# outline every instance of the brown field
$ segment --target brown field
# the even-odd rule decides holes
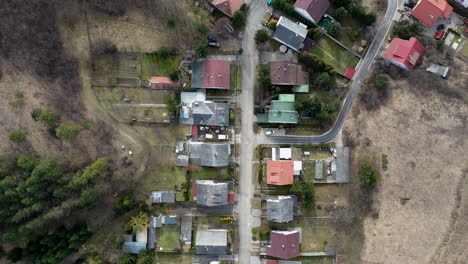
[[[350,251],[361,252],[360,257],[350,257],[347,263],[418,263],[465,263],[468,258],[466,247],[468,240],[468,172],[466,148],[467,122],[467,112],[468,62],[462,58],[450,53],[437,51],[429,45],[423,64],[410,73],[377,63],[371,76],[383,72],[389,74],[391,78],[389,87],[380,92],[375,90],[372,76],[361,88],[360,95],[344,128],[345,144],[354,147],[353,166],[354,175],[358,174],[359,161],[364,157],[371,157],[377,167],[381,168],[381,154],[388,155],[388,170],[384,171],[380,168],[381,178],[380,185],[370,197],[371,203],[370,207],[362,211],[368,216],[364,218],[362,231],[356,226],[350,232],[356,239],[364,239],[362,250],[359,246],[348,247]],[[448,81],[424,71],[429,62],[441,63],[452,67],[453,73]],[[361,220],[359,216],[353,219],[358,224]]]

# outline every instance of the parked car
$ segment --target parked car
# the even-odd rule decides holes
[[[267,136],[270,136],[275,134],[275,130],[269,130],[265,132],[266,137]]]
[[[272,0],[268,0],[267,3],[267,5],[271,6],[270,5],[272,4]]]
[[[439,30],[435,33],[434,38],[437,40],[439,40],[443,38],[445,34],[445,30],[441,29],[442,30]]]
[[[412,8],[416,5],[415,4],[413,1],[405,1],[404,4],[405,7]]]
[[[445,25],[444,24],[440,24],[437,26],[437,30],[441,30],[445,29]]]
[[[220,46],[219,42],[209,41],[208,44],[208,46],[216,48],[219,48]]]
[[[218,42],[218,40],[215,36],[209,35],[208,34],[207,38],[209,41]]]

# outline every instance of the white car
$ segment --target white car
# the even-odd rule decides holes
[[[274,130],[269,130],[265,132],[266,137],[267,136],[270,136],[276,133],[275,132]]]

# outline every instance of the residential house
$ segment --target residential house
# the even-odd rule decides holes
[[[441,17],[449,18],[449,17],[453,10],[453,7],[448,4],[446,0],[420,0],[416,5],[412,11],[411,15],[419,21],[429,27],[430,27]]]
[[[172,81],[169,77],[163,76],[152,76],[149,81],[149,85],[151,89],[166,90],[176,90],[180,88],[180,80]]]
[[[289,222],[293,220],[294,205],[294,201],[293,197],[289,196],[278,196],[267,199],[267,217],[268,221],[280,223],[285,223]]]
[[[210,230],[198,230],[196,234],[196,254],[211,255],[222,255],[226,254],[228,250],[227,245],[227,230],[223,229],[212,229]]]
[[[287,46],[293,50],[298,52],[303,46],[303,43],[307,35],[308,31],[306,27],[292,21],[282,16],[277,23],[276,29],[273,36],[273,39]]]
[[[230,144],[226,143],[216,143],[194,142],[193,141],[189,143],[189,157],[190,163],[197,165],[212,167],[225,167],[229,165],[230,149]]]
[[[156,203],[175,203],[175,192],[173,191],[154,191],[150,193],[150,198],[153,204]]]
[[[288,185],[293,184],[294,180],[294,163],[292,160],[286,161],[277,161],[267,160],[267,184],[278,185]]]
[[[229,103],[219,103],[207,101],[197,101],[190,105],[186,105],[182,104],[179,118],[180,124],[185,125],[197,125],[220,126],[229,126]]]
[[[230,62],[221,60],[206,60],[192,63],[192,88],[211,89],[230,89]]]
[[[292,149],[290,148],[281,148],[277,147],[279,148],[272,148],[272,160],[291,160],[292,156]]]
[[[282,259],[289,259],[300,256],[300,236],[299,231],[295,230],[293,231],[271,231],[270,238],[270,244],[267,248],[267,255],[270,256]]]
[[[208,2],[223,13],[230,17],[232,17],[236,11],[238,11],[241,7],[243,3],[243,0],[208,0]]]
[[[290,124],[296,124],[298,121],[298,113],[295,109],[294,102],[295,104],[295,98],[294,94],[279,94],[279,100],[272,100],[271,104],[269,108],[265,114],[257,114],[257,123],[267,123]]]
[[[146,227],[145,229],[139,232],[137,232],[127,236],[127,240],[123,243],[122,250],[124,253],[135,254],[139,254],[139,253],[147,248],[148,234]]]
[[[330,6],[330,2],[327,0],[297,0],[294,5],[294,10],[298,13],[303,17],[315,24],[319,24],[318,23],[325,13]]]
[[[414,69],[421,60],[425,51],[425,48],[418,39],[412,37],[408,40],[404,40],[399,38],[395,38],[392,40],[388,49],[384,56],[385,59],[391,63],[405,70]]]
[[[162,220],[162,224],[165,225],[176,225],[180,222],[179,221],[177,216],[163,216]]]
[[[180,240],[182,243],[190,245],[192,241],[192,217],[188,215],[189,216],[184,216],[182,217],[181,226]]]
[[[309,85],[309,73],[303,70],[301,65],[284,60],[280,60],[276,61],[269,61],[270,74],[270,78],[273,85]]]
[[[211,207],[225,205],[236,202],[233,193],[229,193],[228,183],[222,182],[215,182],[211,180],[197,180],[192,186],[192,192],[196,203],[202,205]]]

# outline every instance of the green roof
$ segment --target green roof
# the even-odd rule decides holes
[[[268,115],[266,114],[257,114],[257,123],[268,123]]]
[[[293,92],[298,93],[309,93],[309,85],[307,84],[303,85],[299,85],[293,86]]]
[[[295,111],[294,102],[288,101],[286,101],[272,100],[271,106],[270,108],[271,110],[286,111]]]
[[[283,101],[294,102],[295,100],[295,95],[293,94],[279,94],[279,101]]]
[[[297,123],[298,119],[298,113],[295,111],[284,111],[270,110],[268,113],[268,123]]]

